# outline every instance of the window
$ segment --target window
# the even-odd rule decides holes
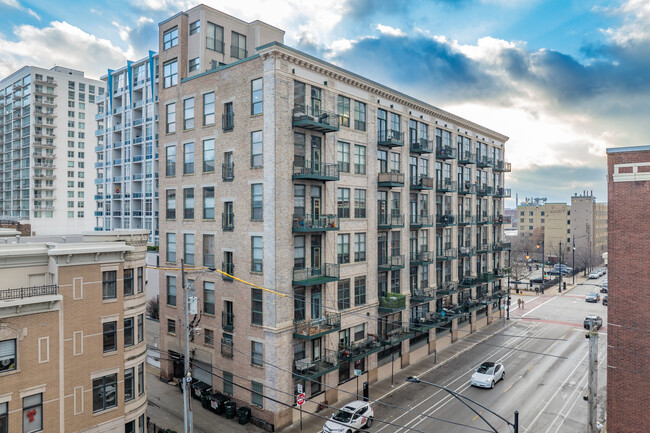
[[[355,189],[355,218],[366,218],[366,189]]]
[[[163,33],[163,50],[166,50],[175,46],[178,44],[178,27],[169,30]]]
[[[130,296],[134,294],[134,278],[133,269],[124,269],[124,276],[123,280],[124,292],[124,296]]]
[[[251,115],[262,114],[263,104],[262,81],[261,78],[252,80],[251,85]]]
[[[166,219],[176,219],[176,190],[166,190]]]
[[[0,403],[0,433],[8,433],[8,403],[4,402],[6,403]]]
[[[263,150],[262,131],[255,131],[251,133],[251,167],[259,167],[263,166]]]
[[[140,343],[144,341],[144,314],[140,314],[139,316],[138,314],[137,331],[137,339],[138,343]]]
[[[252,263],[251,272],[262,272],[263,268],[263,257],[262,252],[263,247],[262,236],[251,236],[251,245],[252,253],[251,257],[252,259]]]
[[[231,34],[231,51],[230,55],[234,58],[241,59],[247,57],[246,44],[246,36],[233,31]]]
[[[350,195],[349,197],[350,192],[349,188],[338,188],[337,194],[337,198],[338,216],[341,218],[350,218]]]
[[[166,246],[167,244],[166,255],[166,261],[169,262],[176,262],[176,234],[174,233],[167,233],[166,235],[167,239]]]
[[[215,283],[211,282],[205,281],[203,291],[203,301],[204,313],[214,315],[215,313]]]
[[[183,156],[184,160],[183,169],[183,174],[194,174],[194,143],[185,143],[183,146]]]
[[[176,323],[174,319],[168,319],[167,326],[167,332],[170,334],[175,335],[176,331]]]
[[[222,129],[225,131],[231,131],[234,127],[234,120],[233,103],[229,102],[224,104],[224,112],[222,120]]]
[[[115,351],[117,350],[117,322],[113,321],[103,323],[103,352],[105,353]]]
[[[124,346],[126,347],[134,345],[134,317],[124,318]]]
[[[263,188],[262,184],[251,184],[251,220],[257,221],[261,221],[263,218]]]
[[[354,145],[354,174],[361,174],[366,175],[366,147],[361,145]]]
[[[43,430],[43,401],[42,394],[41,393],[23,398],[23,433],[29,433]]]
[[[189,35],[191,35],[199,33],[200,29],[200,22],[198,19],[197,21],[190,23],[189,30]]]
[[[222,229],[225,231],[230,231],[234,230],[234,213],[233,202],[224,202],[224,211],[222,217]]]
[[[200,68],[200,58],[196,57],[198,58],[190,59],[189,62],[188,68],[189,72],[198,71]]]
[[[125,425],[125,433],[136,433],[135,430],[135,420],[128,422]],[[125,394],[126,396],[126,392],[125,390]],[[125,400],[126,402],[126,397]]]
[[[343,264],[350,263],[349,244],[350,239],[349,234],[339,234],[337,239],[337,264]]]
[[[203,126],[209,125],[213,125],[215,122],[215,98],[214,91],[203,95]]]
[[[337,306],[339,310],[347,309],[350,308],[350,279],[345,279],[338,282],[338,293]]]
[[[217,25],[209,22],[208,21],[207,26],[206,47],[208,49],[222,53],[224,52],[224,31],[223,27]]]
[[[117,374],[113,374],[102,377],[93,380],[93,412],[96,412],[108,409],[117,406]]]
[[[365,131],[366,129],[366,104],[358,101],[354,101],[354,127],[356,130]]]
[[[255,381],[251,381],[251,403],[259,408],[263,408],[263,384]]]
[[[355,248],[354,252],[355,262],[361,262],[366,260],[366,233],[356,233],[354,236]]]
[[[9,371],[16,370],[16,339],[12,339],[8,340],[0,341],[0,373]]]
[[[190,265],[194,265],[194,234],[184,234],[184,254],[185,264]]]
[[[204,329],[204,344],[209,346],[213,346],[214,344],[214,331],[209,329]]]
[[[176,276],[169,276],[169,274],[166,278],[167,282],[167,305],[172,306],[176,306]]]
[[[251,364],[259,366],[263,366],[263,343],[254,341],[251,341]]]
[[[166,105],[166,133],[175,133],[176,131],[175,127],[176,121],[175,117],[176,113],[175,108],[176,103],[171,103]]]
[[[168,146],[166,149],[166,176],[175,176],[176,162],[176,150],[175,146]]]
[[[366,304],[366,279],[365,275],[360,277],[356,277],[354,281],[355,302],[355,306],[364,305]],[[356,342],[356,337],[355,340]]]
[[[138,395],[142,395],[144,393],[145,389],[144,367],[144,363],[142,363],[138,365]]]
[[[263,293],[261,289],[251,288],[251,323],[257,325],[263,325]]]
[[[183,190],[184,208],[184,212],[183,219],[194,219],[194,188],[187,188]]]
[[[232,396],[233,394],[233,377],[232,373],[227,372],[223,370],[223,393],[227,395]]]
[[[215,219],[214,196],[214,187],[203,187],[203,218],[213,220]]]
[[[337,110],[340,120],[340,126],[350,127],[350,99],[344,96],[339,95],[337,99]]]
[[[194,97],[188,98],[183,101],[184,111],[184,122],[183,126],[185,130],[194,129]]]
[[[178,63],[176,59],[163,63],[163,84],[164,88],[166,88],[177,85],[178,79]]]
[[[350,172],[350,147],[349,143],[341,142],[339,141],[337,144],[337,158],[338,168],[340,172]]]
[[[127,401],[135,399],[135,368],[129,368],[124,370],[124,400]]]
[[[102,280],[103,282],[102,287],[103,291],[102,292],[104,300],[109,299],[115,299],[116,297],[117,275],[117,271],[104,271],[102,274]]]

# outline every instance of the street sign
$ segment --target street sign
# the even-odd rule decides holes
[[[354,369],[354,375],[357,376],[361,376],[362,374],[362,370],[358,369]]]
[[[305,400],[305,395],[306,394],[302,393],[297,396],[297,404],[301,406],[302,405],[304,404]]]
[[[303,394],[303,388],[302,384],[297,384],[297,390],[298,394]]]

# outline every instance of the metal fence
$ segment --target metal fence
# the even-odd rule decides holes
[[[58,295],[58,285],[54,284],[55,285],[46,285],[27,287],[18,288],[12,289],[4,289],[0,290],[0,300],[20,299],[37,296],[54,295]]]

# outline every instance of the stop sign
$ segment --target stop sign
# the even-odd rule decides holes
[[[306,394],[302,393],[297,396],[297,404],[299,405],[303,405],[305,401],[305,395]]]

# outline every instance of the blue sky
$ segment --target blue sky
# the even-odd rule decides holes
[[[204,3],[247,21],[259,19],[286,30],[285,43],[464,117],[509,136],[506,158],[513,163],[513,171],[505,180],[519,197],[546,197],[551,201],[568,201],[572,193],[592,189],[600,202],[606,200],[606,147],[648,145],[650,123],[650,2],[646,0],[320,0],[256,0],[222,1],[208,0]],[[142,57],[157,46],[157,23],[197,4],[189,0],[44,1],[0,0],[0,76],[5,76],[26,63],[51,68],[55,63],[85,70],[89,76],[98,77],[110,69]]]

